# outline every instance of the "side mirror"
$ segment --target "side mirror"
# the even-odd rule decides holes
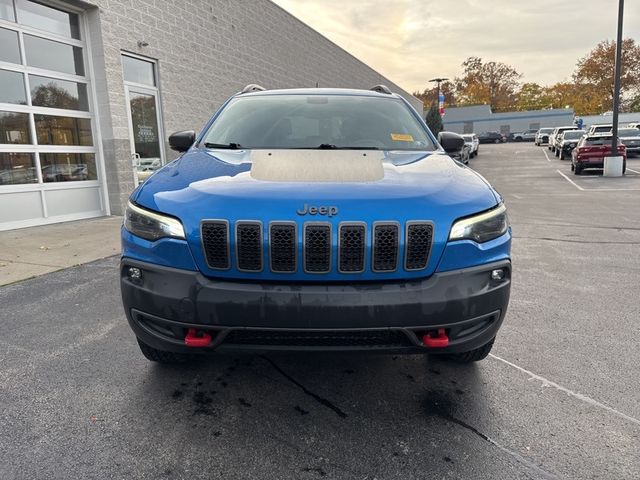
[[[176,151],[181,152],[187,151],[191,147],[195,141],[196,136],[195,131],[191,130],[186,131],[182,131],[174,133],[169,136],[169,142],[170,148]]]
[[[462,148],[464,144],[464,138],[460,135],[456,133],[452,132],[443,131],[438,134],[438,141],[446,153],[455,153],[459,152]]]

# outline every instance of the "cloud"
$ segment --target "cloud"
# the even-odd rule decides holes
[[[578,59],[586,54],[601,40],[615,38],[617,22],[617,0],[611,0],[539,0],[535,2],[515,2],[511,0],[449,0],[445,2],[433,0],[398,0],[394,1],[370,0],[351,1],[339,0],[272,0],[283,8],[407,90],[412,91],[427,88],[427,80],[436,76],[454,77],[460,74],[460,65],[469,55],[509,63],[524,75],[522,80],[550,84],[570,78]],[[624,35],[640,41],[640,9],[628,2],[625,14]]]

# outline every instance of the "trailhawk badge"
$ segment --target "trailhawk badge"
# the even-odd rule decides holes
[[[308,215],[325,215],[329,217],[334,216],[338,214],[338,207],[334,206],[320,206],[318,207],[314,206],[310,206],[305,203],[302,209],[297,210],[296,213],[301,216]]]

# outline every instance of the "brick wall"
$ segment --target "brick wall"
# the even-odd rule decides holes
[[[123,50],[157,59],[165,133],[186,129],[199,130],[225,99],[249,83],[257,83],[267,88],[312,87],[318,82],[321,87],[368,88],[381,82],[406,98],[421,111],[421,102],[268,0],[96,0],[89,2],[88,17],[92,55],[110,203],[113,214],[120,214],[133,185],[126,106],[120,55]],[[148,42],[148,46],[139,48],[138,41]],[[174,153],[167,149],[169,159]]]

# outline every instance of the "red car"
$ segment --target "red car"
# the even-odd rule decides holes
[[[610,155],[611,147],[612,135],[593,135],[582,137],[577,146],[572,153],[571,169],[575,175],[580,175],[584,169],[595,168],[603,169],[604,165],[604,157]],[[618,139],[617,153],[623,157],[623,174],[626,169],[626,147]]]

